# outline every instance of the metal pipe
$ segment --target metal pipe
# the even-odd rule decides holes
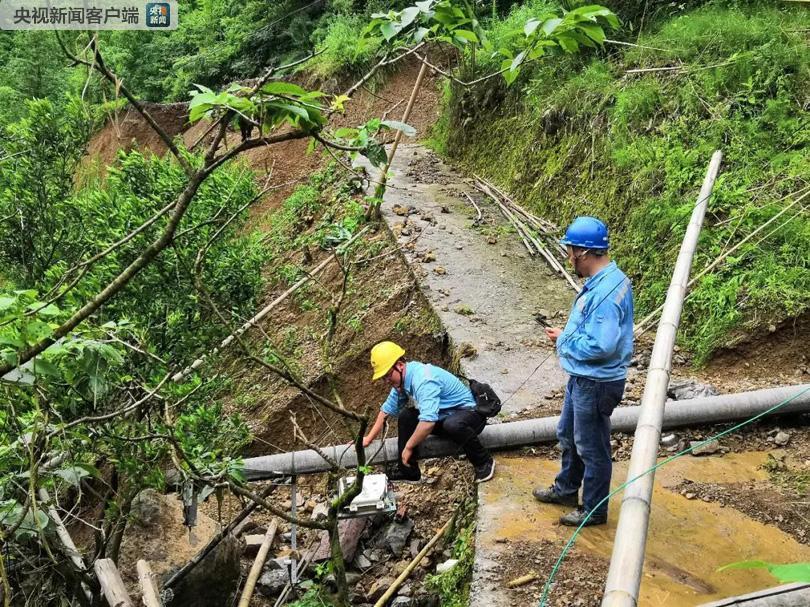
[[[725,422],[750,418],[804,391],[800,396],[778,410],[779,414],[810,412],[810,384],[805,384],[679,401],[667,401],[663,422],[665,428]],[[556,429],[559,416],[488,425],[480,436],[482,443],[488,448],[494,450],[512,449],[524,446],[556,441]],[[249,458],[244,459],[244,473],[248,481],[254,481],[296,474],[327,472],[330,466],[313,449]],[[425,458],[457,455],[461,452],[457,445],[430,435],[419,447],[420,457]],[[636,427],[641,407],[618,407],[611,415],[612,432],[630,432]],[[366,450],[367,461],[371,464],[380,464],[397,460],[397,438],[387,439],[383,449],[375,440]],[[357,465],[354,448],[344,444],[323,448],[324,452],[346,469]]]
[[[712,157],[678,255],[659,324],[648,370],[627,478],[634,479],[655,465],[657,457],[675,340],[694,255],[707,206],[723,155],[717,150]],[[632,483],[624,492],[615,538],[613,551],[602,603],[602,607],[636,607],[641,580],[655,473],[649,473]]]

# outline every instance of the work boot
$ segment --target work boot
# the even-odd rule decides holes
[[[386,468],[387,479],[392,482],[400,482],[417,483],[421,481],[421,472],[419,466],[405,466],[401,464],[396,464]]]
[[[591,515],[586,522],[587,512],[581,507],[578,508],[561,517],[559,520],[562,525],[577,527],[581,525],[586,526],[599,525],[607,523],[607,514],[605,513]]]
[[[538,487],[533,490],[533,495],[539,502],[571,506],[579,506],[578,494],[576,493],[566,496],[561,495],[555,490],[553,485],[546,488]]]
[[[491,458],[489,461],[479,466],[474,467],[474,477],[475,483],[480,483],[485,482],[493,478],[495,469],[495,462]]]

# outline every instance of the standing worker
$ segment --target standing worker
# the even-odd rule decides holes
[[[476,410],[476,402],[469,388],[451,373],[437,366],[405,360],[405,350],[393,342],[385,341],[373,346],[370,359],[373,370],[373,380],[384,379],[392,388],[377,417],[373,426],[363,440],[363,446],[367,447],[380,433],[388,416],[398,417],[398,444],[399,462],[388,472],[389,480],[418,482],[422,477],[417,460],[417,448],[431,433],[450,439],[461,447],[474,468],[475,483],[491,480],[494,474],[494,460],[478,438],[486,423],[486,417]]]
[[[561,243],[566,246],[569,260],[578,276],[587,280],[575,300],[565,328],[545,328],[546,335],[554,342],[562,368],[569,374],[557,435],[562,450],[561,469],[552,486],[535,488],[533,496],[541,502],[578,507],[560,518],[562,525],[579,526],[591,511],[587,526],[607,523],[608,503],[600,503],[609,493],[612,468],[610,437],[610,415],[622,399],[627,371],[633,351],[633,305],[631,282],[608,256],[609,240],[607,226],[594,217],[578,217],[569,226]],[[578,490],[583,485],[582,506],[578,505]]]

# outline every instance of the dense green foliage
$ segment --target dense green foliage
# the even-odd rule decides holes
[[[439,149],[503,183],[533,209],[564,224],[577,214],[594,214],[606,220],[614,230],[615,255],[634,280],[638,312],[649,312],[662,302],[680,242],[712,151],[721,148],[725,157],[700,242],[695,268],[700,269],[791,202],[790,193],[802,190],[810,176],[808,149],[810,134],[806,116],[810,101],[810,64],[804,31],[808,25],[807,12],[758,4],[717,2],[648,24],[635,41],[642,47],[613,47],[599,57],[572,56],[536,65],[509,92],[496,82],[470,91],[448,89],[446,116],[433,136]],[[810,222],[798,205],[769,227],[780,228],[763,241],[753,238],[693,289],[684,311],[684,340],[701,361],[742,332],[751,332],[804,312],[810,305]],[[491,36],[502,39],[503,24],[495,24]],[[522,19],[527,9],[521,7],[511,19]],[[659,68],[664,70],[634,73],[627,70]]]

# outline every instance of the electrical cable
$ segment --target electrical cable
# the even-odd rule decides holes
[[[809,386],[793,396],[788,398],[768,409],[726,430],[680,452],[671,456],[633,478],[626,481],[612,491],[604,498],[590,511],[586,515],[582,522],[574,532],[564,547],[551,572],[545,583],[538,607],[545,607],[552,583],[563,561],[581,530],[585,527],[593,512],[613,496],[622,491],[632,483],[663,466],[707,444],[731,433],[779,409],[809,391]]]

